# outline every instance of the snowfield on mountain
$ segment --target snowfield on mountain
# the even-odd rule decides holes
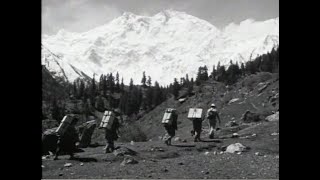
[[[207,65],[209,70],[220,61],[222,65],[227,65],[231,60],[234,62],[244,62],[271,51],[271,49],[279,45],[279,18],[272,19],[264,21],[255,21],[252,19],[245,20],[237,24],[232,23],[222,29],[218,29],[213,25],[206,21],[185,13],[172,10],[166,10],[151,16],[145,16],[137,15],[128,12],[106,24],[86,32],[80,33],[68,32],[64,30],[60,30],[56,35],[43,35],[42,40],[42,64],[46,66],[48,70],[57,76],[62,77],[67,81],[72,82],[77,78],[82,78],[91,77],[95,74],[119,73],[124,79],[125,84],[129,84],[130,78],[136,83],[140,82],[143,71],[157,81],[162,85],[167,85],[173,81],[173,77],[183,77],[188,73],[190,78],[195,77],[199,66]]]

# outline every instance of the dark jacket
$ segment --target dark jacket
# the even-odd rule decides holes
[[[118,139],[118,137],[117,130],[118,130],[120,126],[119,119],[117,118],[115,118],[111,128],[109,131],[109,129],[105,129],[105,138],[109,141],[113,141]]]
[[[72,151],[76,149],[76,142],[79,142],[79,136],[77,131],[75,127],[73,126],[69,126],[65,133],[63,135],[59,137],[58,146],[63,150],[68,151]]]

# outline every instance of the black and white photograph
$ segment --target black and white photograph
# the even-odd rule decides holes
[[[41,44],[42,98],[41,111],[42,134],[41,143],[42,179],[279,179],[279,0],[41,0]]]

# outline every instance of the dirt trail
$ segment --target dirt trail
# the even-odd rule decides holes
[[[258,135],[253,138],[236,138],[224,139],[220,142],[211,142],[203,136],[203,139],[207,142],[183,142],[173,141],[173,146],[166,146],[162,141],[136,142],[132,145],[129,143],[115,143],[119,147],[126,147],[137,152],[137,154],[130,156],[139,163],[133,164],[120,165],[127,155],[118,157],[113,154],[104,154],[103,146],[92,148],[83,148],[84,152],[77,153],[76,156],[80,158],[76,160],[68,160],[69,156],[61,156],[60,160],[54,161],[52,158],[43,160],[43,178],[47,179],[52,178],[124,178],[128,179],[149,178],[153,179],[160,178],[206,178],[210,179],[223,178],[233,178],[240,179],[244,178],[257,179],[275,179],[279,178],[279,135],[274,136],[269,134],[278,130],[278,122],[267,122],[258,124],[255,128],[248,129],[246,135],[254,132]],[[246,146],[250,147],[250,151],[239,154],[222,153],[221,148],[236,142],[238,142]],[[72,167],[64,167],[64,163],[72,163]],[[259,151],[259,155],[255,154]]]

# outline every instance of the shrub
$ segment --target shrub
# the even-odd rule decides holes
[[[147,141],[147,135],[143,132],[139,126],[133,123],[132,123],[125,126],[120,129],[120,136],[119,141],[128,142],[132,141],[139,142]]]

